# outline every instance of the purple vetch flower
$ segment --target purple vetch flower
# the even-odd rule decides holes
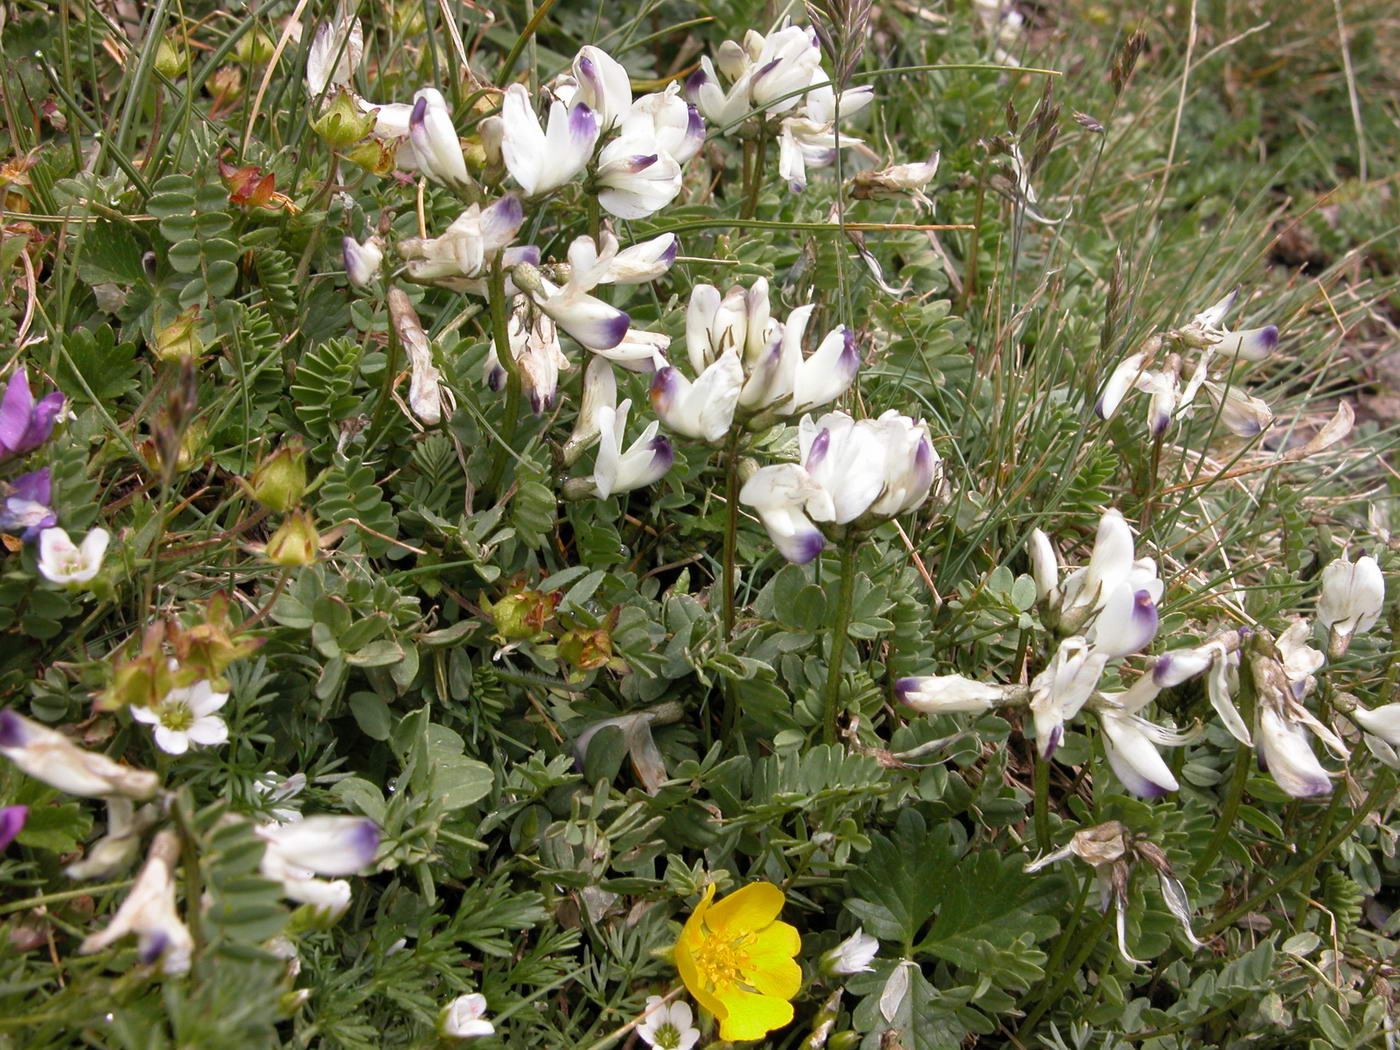
[[[1135,588],[1130,581],[1112,590],[1092,627],[1090,638],[1096,648],[1112,657],[1124,656],[1140,651],[1152,641],[1158,629],[1159,615],[1152,591],[1145,588]]]
[[[36,449],[48,439],[65,402],[64,394],[55,390],[36,402],[31,392],[26,369],[21,366],[12,374],[0,403],[0,458],[5,458]]]
[[[17,534],[27,543],[35,540],[44,529],[54,526],[57,522],[57,516],[51,506],[51,481],[49,467],[22,475],[8,486],[9,491],[0,505],[0,531]]]
[[[0,808],[0,851],[6,849],[14,840],[23,828],[27,818],[28,807],[24,805],[14,805]]]
[[[597,168],[598,200],[601,206],[610,213],[621,218],[636,219],[649,216],[670,204],[680,192],[682,181],[680,165],[673,157],[661,150],[654,137],[646,137],[641,133],[633,133],[613,140],[600,151]]]
[[[502,151],[507,169],[528,196],[533,197],[547,193],[565,184],[585,168],[592,156],[600,131],[597,115],[586,105],[581,102],[568,109],[558,100],[551,105],[546,129],[535,114],[526,87],[513,83],[506,90],[502,107],[503,126]]]
[[[605,405],[598,407],[595,413],[595,422],[601,437],[593,479],[597,497],[602,498],[654,484],[672,467],[675,453],[669,440],[658,434],[659,421],[653,420],[625,452],[620,449],[631,401],[625,400],[615,409]]]
[[[630,79],[624,67],[603,50],[587,44],[578,52],[573,65],[573,72],[578,85],[578,100],[592,109],[596,116],[600,132],[608,132],[624,120],[632,106]]]

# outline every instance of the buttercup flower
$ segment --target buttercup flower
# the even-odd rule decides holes
[[[444,1007],[440,1015],[439,1028],[444,1036],[456,1038],[470,1038],[494,1034],[494,1024],[486,1018],[487,1002],[484,996],[479,993],[470,993],[458,997]]]
[[[39,536],[39,549],[38,570],[48,581],[65,584],[89,582],[98,574],[111,535],[100,527],[91,529],[79,546],[73,544],[65,530],[55,527],[43,529]]]
[[[131,713],[136,720],[153,726],[153,736],[158,747],[170,754],[183,754],[192,746],[218,746],[228,741],[227,724],[215,713],[228,701],[228,692],[215,692],[209,680],[201,680],[188,687],[178,687],[169,691],[156,707],[132,706]]]
[[[663,996],[649,996],[646,1005],[646,1018],[636,1028],[637,1035],[656,1050],[691,1050],[699,1039],[700,1032],[693,1024],[693,1012],[688,1002],[678,1001],[663,1005]]]
[[[801,987],[801,969],[794,958],[800,949],[800,935],[794,926],[778,920],[785,899],[781,890],[769,882],[755,882],[714,903],[715,885],[709,884],[684,927],[673,951],[680,975],[691,995],[718,1019],[721,1040],[753,1040],[791,1022],[794,1012],[789,1001]]]

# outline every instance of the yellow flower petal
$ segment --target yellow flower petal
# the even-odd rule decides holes
[[[794,1014],[793,1006],[784,999],[741,991],[735,989],[723,997],[729,1013],[720,1019],[720,1038],[727,1040],[759,1040],[770,1031],[786,1025],[792,1021]]]
[[[792,958],[800,951],[800,936],[797,930],[787,923],[775,922],[758,934],[756,942],[747,952],[747,963],[743,971],[744,982],[764,994],[789,999],[800,989],[802,980],[801,968]]]
[[[717,935],[728,936],[759,930],[767,926],[777,918],[785,901],[784,893],[772,883],[762,881],[749,884],[729,895],[709,908],[705,916],[705,925]],[[701,911],[697,905],[697,914]]]

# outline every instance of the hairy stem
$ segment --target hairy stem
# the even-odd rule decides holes
[[[1204,850],[1192,868],[1192,877],[1199,882],[1215,860],[1233,828],[1236,815],[1242,800],[1253,754],[1250,747],[1240,743],[1237,749],[1234,768],[1225,799],[1217,819],[1214,831]]]
[[[738,472],[739,448],[739,436],[736,431],[729,436],[724,457],[726,503],[721,585],[722,591],[723,638],[726,646],[731,642],[736,622],[736,571],[739,479]],[[729,739],[737,723],[737,702],[736,689],[732,680],[725,679],[723,686],[724,704],[722,720],[723,739]]]
[[[836,614],[831,631],[830,661],[826,689],[823,724],[823,741],[828,744],[836,743],[844,653],[848,639],[848,630],[853,601],[855,573],[855,534],[849,531],[841,543],[842,572]]]
[[[1038,747],[1033,749],[1034,773],[1034,825],[1038,851],[1043,853],[1051,849],[1051,837],[1049,815],[1049,782],[1050,760],[1042,756]]]
[[[499,495],[506,464],[510,454],[521,408],[522,385],[520,372],[511,350],[508,331],[505,273],[499,256],[492,267],[489,283],[489,302],[491,326],[497,361],[507,374],[506,399],[500,433],[501,443],[496,452],[485,487],[490,492]]]

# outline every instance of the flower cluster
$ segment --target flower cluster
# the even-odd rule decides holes
[[[1126,395],[1133,389],[1148,395],[1147,421],[1149,434],[1156,439],[1164,435],[1173,420],[1190,409],[1202,388],[1209,395],[1224,426],[1239,437],[1255,437],[1272,424],[1273,414],[1266,403],[1222,376],[1212,378],[1210,368],[1218,359],[1227,362],[1264,360],[1278,344],[1278,330],[1274,325],[1232,332],[1222,327],[1223,319],[1237,298],[1237,291],[1233,291],[1181,328],[1150,337],[1141,348],[1120,361],[1105,381],[1095,405],[1095,413],[1104,420],[1113,418]],[[1184,366],[1181,351],[1196,351],[1199,355],[1183,390],[1180,381]],[[1180,348],[1164,353],[1169,345]]]

